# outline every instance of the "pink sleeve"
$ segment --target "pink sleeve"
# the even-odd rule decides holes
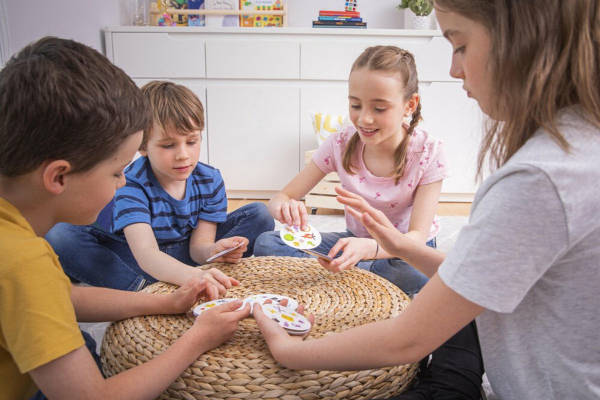
[[[419,183],[422,185],[431,183],[445,179],[449,174],[445,155],[442,142],[440,140],[436,140],[428,144],[430,150],[429,163],[423,174]]]
[[[321,171],[326,174],[331,172],[336,171],[335,160],[335,148],[338,144],[341,132],[337,132],[328,136],[328,137],[314,153],[312,159]]]

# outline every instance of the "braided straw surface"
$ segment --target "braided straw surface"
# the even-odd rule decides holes
[[[166,399],[280,399],[288,400],[387,398],[406,389],[417,371],[417,364],[412,364],[362,371],[295,371],[284,368],[273,359],[253,318],[245,318],[231,340],[199,357],[159,398]],[[306,341],[332,332],[339,332],[355,326],[396,316],[408,305],[409,299],[402,291],[388,281],[373,274],[356,268],[342,273],[332,274],[319,265],[315,259],[284,257],[252,257],[244,259],[238,264],[214,263],[210,265],[239,280],[242,286],[231,288],[225,296],[243,298],[251,294],[268,293],[286,295],[305,305],[307,312],[315,315],[315,323]],[[108,329],[104,338],[101,357],[104,373],[110,376],[148,361],[165,350],[193,324],[193,317],[188,315],[158,315],[132,318],[114,323]],[[169,293],[176,287],[163,283],[156,283],[143,290],[154,293]]]

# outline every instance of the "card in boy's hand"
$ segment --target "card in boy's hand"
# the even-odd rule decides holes
[[[327,254],[319,252],[315,250],[309,249],[299,249],[302,251],[310,255],[312,255],[318,258],[324,259],[325,260],[329,262],[333,260],[334,259]]]
[[[214,260],[238,248],[242,246],[243,243],[241,242],[235,246],[224,250],[218,253],[217,253],[206,259],[206,263],[212,262]]]
[[[320,245],[321,241],[321,233],[309,224],[304,230],[297,226],[284,225],[280,231],[280,236],[283,242],[289,246],[299,249],[311,249]]]

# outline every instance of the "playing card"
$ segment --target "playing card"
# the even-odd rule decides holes
[[[331,261],[334,259],[328,255],[324,253],[319,252],[311,249],[299,249],[306,253],[323,259],[327,261]]]
[[[214,260],[238,248],[242,246],[243,243],[238,243],[236,246],[226,249],[218,253],[217,253],[206,259],[206,263],[212,262]]]
[[[289,309],[289,308],[274,304],[264,304],[262,307],[263,312],[270,318],[277,322],[282,327],[291,334],[300,335],[307,333],[311,327],[311,323],[307,318],[293,310]]]
[[[280,237],[285,244],[298,249],[311,249],[320,245],[321,241],[321,236],[318,230],[317,230],[309,224],[306,229],[302,230],[297,226],[284,225],[280,231]]]
[[[297,301],[289,297],[281,295],[273,294],[255,294],[257,295],[252,295],[245,298],[243,302],[249,302],[251,305],[251,313],[253,309],[253,304],[257,303],[263,306],[269,299],[271,302],[271,304],[276,304],[280,305],[282,300],[287,299],[288,301],[286,307],[292,310],[296,310],[299,305]]]
[[[214,307],[223,304],[233,301],[238,300],[235,298],[224,298],[222,299],[218,299],[203,303],[197,306],[193,309],[193,314],[196,316],[200,315],[201,313]],[[246,304],[242,304],[242,305],[238,310],[242,308]]]

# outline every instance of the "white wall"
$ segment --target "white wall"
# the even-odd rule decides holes
[[[29,43],[43,36],[50,35],[73,39],[84,43],[104,52],[101,30],[107,26],[126,25],[128,16],[127,7],[131,0],[0,0],[5,2],[8,44],[6,54],[11,55]],[[403,28],[403,12],[394,8],[401,0],[361,0],[357,6],[369,28]],[[288,0],[289,18],[289,27],[310,27],[312,21],[317,18],[319,10],[328,9],[342,10],[344,5],[344,0]]]

